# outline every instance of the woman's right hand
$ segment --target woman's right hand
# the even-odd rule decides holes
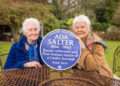
[[[31,68],[41,68],[42,66],[39,62],[35,61],[30,61],[32,62],[28,62],[24,64],[24,67]]]
[[[76,37],[79,41],[82,49],[86,48],[85,44],[81,39],[81,38],[76,36]]]

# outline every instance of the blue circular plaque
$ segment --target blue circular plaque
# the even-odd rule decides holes
[[[41,57],[44,63],[51,68],[57,70],[64,70],[68,69],[72,67],[76,64],[78,59],[79,59],[81,52],[81,47],[79,41],[72,32],[71,32],[67,30],[62,29],[58,29],[56,30],[55,30],[47,34],[43,39],[41,43],[40,50]]]

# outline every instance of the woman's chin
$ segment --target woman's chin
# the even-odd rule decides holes
[[[39,38],[37,37],[32,37],[31,40],[37,40]]]
[[[83,39],[84,38],[86,38],[86,35],[79,35],[79,37]]]
[[[35,38],[30,40],[33,41],[33,42],[37,40],[39,38]]]

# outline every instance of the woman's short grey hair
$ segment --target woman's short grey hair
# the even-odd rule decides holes
[[[40,23],[38,19],[34,18],[28,18],[24,20],[22,24],[22,32],[26,32],[29,28],[34,28],[38,29],[39,32],[41,28],[40,27]]]
[[[83,15],[78,15],[80,16],[76,16],[73,20],[73,25],[77,23],[84,22],[89,26],[91,26],[91,24],[90,20],[87,16]]]

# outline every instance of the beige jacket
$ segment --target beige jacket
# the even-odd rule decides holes
[[[112,77],[112,72],[110,68],[108,66],[105,60],[105,56],[104,53],[105,49],[104,44],[100,42],[101,39],[96,35],[94,35],[95,40],[92,44],[92,49],[91,50],[87,48],[85,48],[82,50],[82,54],[79,61],[78,60],[78,64],[77,67],[86,71],[96,71],[100,73],[100,74],[108,77]]]

